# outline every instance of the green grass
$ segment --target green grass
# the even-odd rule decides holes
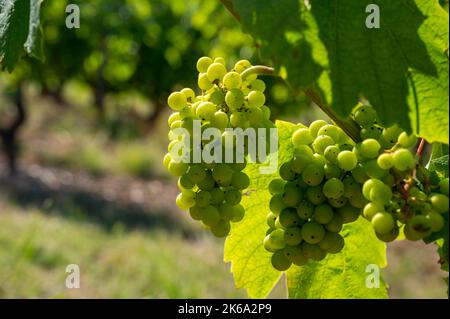
[[[195,240],[187,240],[178,234],[165,232],[161,230],[146,231],[127,231],[119,226],[108,232],[93,224],[80,223],[59,216],[45,215],[38,210],[23,211],[10,205],[3,207],[0,202],[0,298],[159,298],[238,298],[245,297],[245,292],[234,288],[232,276],[227,265],[222,262],[222,243],[205,236]],[[81,289],[66,289],[65,284],[66,276],[65,269],[68,264],[78,264],[81,272]]]

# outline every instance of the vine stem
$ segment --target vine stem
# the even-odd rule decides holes
[[[416,154],[421,157],[426,143],[425,139],[421,138],[420,141]]]
[[[320,96],[311,88],[307,88],[303,90],[310,99],[315,104],[337,125],[344,130],[347,135],[356,143],[361,141],[359,132],[360,132],[359,126],[351,119],[341,119],[330,107],[325,105],[321,100]],[[248,76],[254,74],[263,75],[280,76],[275,72],[274,68],[269,67],[260,65],[256,65],[249,68],[245,70],[240,74],[243,79]]]

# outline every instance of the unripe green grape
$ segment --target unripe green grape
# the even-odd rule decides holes
[[[247,162],[245,158],[243,159],[245,160],[241,163],[236,162],[234,163],[228,163],[228,166],[234,171],[241,171],[246,168]]]
[[[240,60],[235,64],[234,69],[236,72],[241,73],[246,69],[250,67],[251,67],[251,63],[247,60]]]
[[[380,180],[373,178],[371,179],[369,179],[363,184],[362,191],[363,194],[366,199],[370,200],[370,193],[372,189],[375,185],[383,185],[383,184]]]
[[[384,242],[391,242],[398,238],[399,234],[399,229],[396,227],[389,232],[385,234],[383,234],[375,233],[378,239]]]
[[[371,220],[372,225],[376,233],[382,234],[386,234],[390,232],[394,229],[395,225],[394,217],[390,214],[385,212],[379,212],[374,215]]]
[[[248,94],[247,98],[249,107],[261,107],[264,105],[265,101],[265,96],[262,92],[258,91],[252,91]]]
[[[307,165],[302,173],[302,178],[304,182],[310,186],[316,186],[320,184],[324,177],[324,171],[323,166],[322,166],[315,164],[310,164],[308,165]]]
[[[412,218],[411,219],[408,224],[410,228],[422,234],[422,237],[425,237],[431,233],[431,228],[430,219],[423,215],[417,215]]]
[[[168,165],[168,172],[175,176],[181,176],[185,174],[188,168],[189,167],[187,163],[179,162],[177,162],[173,160],[171,160]]]
[[[209,101],[217,105],[220,105],[224,103],[225,101],[225,95],[223,91],[220,89],[218,88],[209,94]]]
[[[425,217],[428,221],[428,223],[430,227],[430,229],[434,232],[440,231],[443,227],[445,223],[445,221],[441,214],[437,213],[438,212],[430,211]]]
[[[354,114],[354,120],[361,126],[370,125],[374,123],[375,123],[377,114],[375,110],[370,106],[363,105],[363,106],[357,109]]]
[[[343,221],[342,217],[338,214],[334,214],[332,219],[331,220],[331,221],[326,224],[325,225],[326,230],[337,233],[341,231],[343,227]]]
[[[244,218],[245,214],[245,207],[240,204],[238,204],[233,206],[233,218],[231,221],[235,223],[239,222]]]
[[[224,187],[229,185],[231,183],[233,171],[227,164],[218,164],[212,171],[212,176],[214,179],[219,185]]]
[[[422,201],[426,201],[428,198],[428,196],[417,187],[416,188],[415,186],[410,188],[409,193],[410,196],[420,200]]]
[[[217,110],[216,105],[210,102],[203,102],[197,107],[196,111],[196,115],[202,119],[209,120],[213,119],[214,115]]]
[[[322,190],[324,194],[327,198],[336,199],[340,197],[344,194],[344,185],[341,180],[340,180],[336,178],[332,178],[328,180],[327,180],[323,186]]]
[[[290,166],[289,166],[291,171],[295,173],[299,174],[303,171],[306,166],[312,162],[312,159],[306,156],[301,155],[297,155],[289,162]]]
[[[338,166],[342,169],[346,171],[349,171],[354,170],[357,164],[357,160],[356,156],[353,152],[347,151],[343,151],[338,154],[337,160],[338,162]]]
[[[313,156],[313,160],[315,164],[323,167],[327,162],[327,161],[323,155],[316,153]]]
[[[313,142],[313,138],[310,133],[309,129],[305,128],[300,128],[293,133],[292,138],[292,142],[295,148],[296,147],[302,145],[306,145],[311,143]]]
[[[392,155],[388,153],[384,153],[379,156],[377,160],[377,163],[380,168],[385,170],[390,169],[393,165],[393,160]]]
[[[378,125],[374,124],[371,125],[365,126],[364,125],[361,129],[360,136],[362,140],[368,139],[370,138],[375,139],[379,139],[383,131],[383,128]]]
[[[414,157],[409,150],[405,149],[400,149],[395,151],[392,155],[393,165],[396,169],[400,171],[404,171],[412,169],[415,167],[415,161]]]
[[[213,206],[207,206],[203,208],[202,215],[202,221],[206,226],[211,227],[215,226],[216,225],[220,222],[220,215],[218,209]]]
[[[364,157],[372,159],[377,157],[379,153],[381,146],[377,140],[373,139],[367,139],[363,141],[362,141],[360,145],[360,149],[361,153]]]
[[[371,177],[372,178],[376,178],[378,179],[384,176],[388,171],[383,169],[378,165],[377,160],[376,161],[375,159],[364,162],[362,165],[367,176]]]
[[[307,220],[313,216],[314,209],[314,205],[310,202],[306,200],[302,200],[304,201],[301,201],[297,208],[297,214],[301,219],[306,220]]]
[[[449,211],[449,197],[443,194],[433,194],[430,196],[430,200],[432,207],[436,212],[441,213],[445,213]]]
[[[247,117],[250,123],[250,125],[257,125],[263,121],[263,113],[260,108],[254,107],[249,107],[247,111]]]
[[[288,208],[283,209],[280,214],[278,219],[281,225],[285,228],[293,226],[296,226],[300,224],[300,220],[297,214],[296,208],[292,208],[288,207]]]
[[[280,250],[274,243],[271,239],[270,234],[272,233],[268,233],[264,239],[263,241],[263,245],[265,250],[273,253],[279,250]]]
[[[417,138],[415,134],[408,135],[406,132],[402,132],[398,137],[398,144],[405,148],[410,148],[417,144]]]
[[[286,206],[292,207],[296,207],[303,197],[301,191],[296,187],[293,187],[285,189],[284,192],[282,193],[284,204],[285,202]]]
[[[177,128],[180,128],[182,124],[181,120],[176,120],[172,122],[170,126],[170,129],[173,130]]]
[[[383,141],[387,142],[389,147],[391,147],[397,143],[398,137],[398,136],[404,131],[396,125],[394,125],[390,127],[384,129],[382,134],[381,137],[385,140]]]
[[[169,165],[170,161],[171,163],[172,158],[170,154],[171,153],[166,153],[163,159],[163,164],[166,169],[168,169]]]
[[[320,224],[325,224],[329,223],[332,219],[334,214],[332,209],[329,205],[325,204],[321,204],[317,206],[316,206],[314,210],[313,217],[314,221],[315,221]]]
[[[351,205],[356,208],[363,208],[368,202],[368,201],[363,195],[361,192],[359,192],[350,198],[348,200]]]
[[[328,163],[327,162],[324,166],[325,177],[328,179],[334,178],[338,178],[341,176],[341,172],[342,172],[338,166],[334,164]]]
[[[381,212],[385,212],[385,210],[384,205],[377,202],[373,202],[366,204],[363,210],[363,215],[367,220],[371,221],[374,215]]]
[[[217,81],[217,80],[221,81],[226,73],[227,73],[227,71],[223,63],[213,62],[208,68],[206,72],[206,74],[208,78],[211,82]]]
[[[286,206],[283,200],[283,198],[281,194],[275,194],[271,199],[269,203],[270,210],[274,213],[274,214],[279,215],[282,210],[286,208]]]
[[[225,101],[228,106],[233,110],[237,109],[243,105],[244,101],[244,96],[242,92],[238,89],[233,89],[229,91],[228,91],[225,96]]]
[[[333,207],[338,208],[345,206],[348,200],[348,199],[343,196],[342,196],[338,198],[337,199],[333,198],[328,199],[328,203]]]
[[[190,88],[183,88],[180,92],[184,94],[186,96],[187,100],[187,101],[192,102],[195,98],[195,92]]]
[[[205,91],[208,90],[213,87],[213,83],[209,80],[206,74],[207,73],[200,73],[198,77],[198,83],[197,81],[198,86],[200,89]]]
[[[391,187],[395,184],[395,179],[393,175],[389,174],[386,174],[380,178],[381,181],[388,186]]]
[[[319,224],[315,222],[306,222],[302,227],[301,231],[303,240],[308,243],[312,244],[316,244],[320,242],[323,238],[325,234],[325,230],[322,225]]]
[[[340,151],[339,147],[335,145],[331,145],[326,147],[324,152],[324,156],[329,162],[333,163],[337,163],[337,157]]]
[[[408,223],[404,225],[403,232],[405,236],[405,238],[411,241],[417,241],[423,238],[423,234],[422,233],[415,230],[411,227],[409,223]]]
[[[198,188],[202,190],[211,190],[215,188],[215,181],[211,173],[207,172],[206,177],[199,182],[197,184]]]
[[[207,175],[205,170],[201,164],[195,164],[190,166],[188,172],[187,170],[187,175],[191,181],[192,180],[194,183],[198,183],[203,180],[206,176]]]
[[[321,136],[317,136],[312,144],[313,148],[316,153],[323,154],[325,150],[328,146],[336,144],[335,143],[335,142],[330,136],[326,135],[319,135]]]
[[[213,61],[210,57],[206,57],[206,56],[198,59],[196,66],[197,70],[201,73],[205,73],[210,65],[214,62]]]
[[[319,242],[318,246],[323,250],[328,253],[330,253],[334,254],[340,252],[344,246],[344,240],[342,236],[334,232],[327,232],[321,242]]]
[[[361,192],[361,185],[357,183],[353,177],[349,176],[347,176],[342,182],[344,186],[344,196],[348,198],[351,198]]]
[[[307,158],[312,161],[313,159],[314,161],[314,153],[312,149],[309,146],[305,145],[299,145],[295,147],[294,152],[295,156],[303,156],[306,158]]]
[[[230,90],[233,89],[237,89],[241,87],[242,81],[240,74],[236,72],[230,72],[226,74],[223,79],[223,83],[226,89]]]
[[[230,123],[232,127],[239,127],[244,129],[248,127],[249,127],[250,124],[248,119],[245,113],[241,112],[234,112],[236,113],[232,113],[230,117]]]
[[[307,198],[312,204],[317,205],[325,201],[326,199],[322,191],[322,187],[320,186],[317,186],[313,187],[309,187],[306,192],[306,196]]]
[[[285,231],[285,241],[287,245],[295,246],[301,243],[302,239],[301,231],[300,228],[296,227],[287,227]]]
[[[209,191],[204,190],[201,190],[197,193],[196,197],[195,202],[196,200],[196,205],[200,207],[206,207],[210,205],[211,201],[211,193],[210,195]]]
[[[341,143],[343,144],[339,144],[338,147],[339,147],[341,151],[352,151],[353,147],[353,145],[349,143]]]
[[[224,203],[219,206],[218,205],[218,210],[220,217],[222,220],[231,221],[234,219],[234,206],[228,203]],[[212,197],[212,202],[214,202],[214,197]],[[222,194],[222,202],[224,197]],[[218,188],[214,189],[217,190]],[[213,193],[212,191],[211,194]]]
[[[285,247],[283,251],[286,257],[294,264],[298,266],[301,266],[307,263],[307,259],[304,255],[302,250],[300,246],[287,246],[289,247]]]
[[[211,123],[212,125],[220,130],[224,130],[227,126],[228,128],[228,120],[229,122],[228,116],[227,114],[221,111],[216,111],[218,112],[215,112],[211,120]]]
[[[199,206],[194,206],[190,208],[189,209],[189,213],[192,219],[199,221],[202,219],[203,213],[204,208],[198,207]]]
[[[270,181],[268,188],[271,195],[283,193],[286,182],[284,180],[277,178]]]
[[[354,179],[359,183],[361,184],[365,182],[369,178],[365,172],[364,168],[363,168],[362,164],[358,163],[356,167],[352,170],[351,169],[351,174]]]
[[[211,196],[211,204],[213,205],[217,205],[217,206],[223,203],[224,199],[224,192],[218,187],[209,191]]]
[[[241,200],[242,196],[240,191],[234,188],[228,188],[224,193],[224,197],[226,202],[232,205],[238,205]]]
[[[353,222],[357,220],[360,214],[358,209],[347,204],[347,205],[337,209],[337,212],[342,218],[343,225],[344,224]]]
[[[192,181],[187,174],[185,174],[181,176],[180,177],[178,180],[178,184],[179,188],[186,189],[190,189],[194,188],[195,184],[196,183]]]
[[[392,197],[392,192],[390,188],[383,183],[382,184],[378,184],[374,185],[370,191],[369,198],[371,201],[380,203],[381,204],[388,204]]]
[[[196,204],[195,197],[196,197],[194,192],[190,190],[184,190],[177,196],[176,201],[176,203],[178,207],[182,210],[187,210],[192,207]]]
[[[269,107],[265,105],[261,107],[261,111],[263,112],[263,118],[267,120],[269,120],[271,115],[271,111]]]
[[[324,259],[326,256],[326,252],[320,248],[318,244],[311,244],[306,242],[302,242],[301,247],[302,251],[305,257],[311,259],[315,261],[319,261]]]
[[[180,110],[187,106],[187,99],[185,95],[183,93],[179,92],[174,92],[170,94],[168,98],[168,104],[170,108],[176,111]]]
[[[173,112],[169,117],[167,122],[169,127],[170,127],[173,122],[177,120],[181,120],[180,115],[180,113],[178,112]]]
[[[215,63],[219,63],[225,66],[226,64],[226,62],[224,58],[222,57],[216,57],[213,62]]]
[[[318,136],[318,132],[320,128],[328,124],[326,121],[322,120],[316,120],[311,123],[309,127],[310,133],[313,138],[315,138]]]
[[[255,79],[257,80],[252,81],[249,86],[251,89],[252,90],[263,92],[265,91],[266,87],[265,82],[259,79]]]
[[[239,190],[243,190],[249,187],[250,181],[249,177],[245,173],[241,172],[234,172],[232,176],[232,178],[231,185],[237,189]]]
[[[440,193],[441,193],[448,196],[449,194],[449,178],[443,178],[439,183]]]
[[[288,162],[281,164],[279,171],[280,176],[283,180],[290,181],[294,180],[296,177],[296,173],[292,171],[291,166],[289,162]]]
[[[276,229],[272,232],[271,232],[269,236],[272,246],[278,250],[282,249],[286,246],[285,237],[285,230],[281,229]]]
[[[269,227],[271,228],[275,228],[275,222],[277,218],[277,215],[276,215],[271,212],[270,211],[266,218],[266,222]]]
[[[318,136],[322,135],[326,135],[330,137],[336,142],[339,140],[342,132],[341,129],[336,126],[331,124],[328,124],[323,126],[318,130],[317,135]]]
[[[226,237],[229,233],[231,228],[230,226],[230,222],[225,220],[221,220],[215,225],[211,227],[211,231],[213,235],[220,238],[222,237]]]
[[[276,270],[280,271],[284,271],[288,269],[291,265],[292,263],[285,255],[283,251],[276,251],[272,256],[271,261],[272,265]]]

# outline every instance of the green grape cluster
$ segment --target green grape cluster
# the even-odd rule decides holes
[[[247,148],[244,144],[244,161],[238,160],[234,154],[232,161],[225,162],[226,153],[235,150],[235,141],[231,136],[231,149],[225,140],[230,133],[229,128],[269,128],[274,126],[270,121],[270,110],[265,104],[265,83],[256,76],[251,74],[243,78],[241,73],[251,67],[250,61],[244,60],[238,61],[231,71],[227,71],[224,59],[220,57],[213,59],[209,57],[201,57],[198,61],[196,67],[199,72],[198,79],[198,86],[202,92],[199,96],[190,88],[185,88],[180,91],[174,92],[168,97],[168,105],[174,112],[168,117],[168,124],[170,128],[168,152],[163,161],[165,166],[172,175],[179,177],[178,185],[181,192],[176,199],[177,205],[183,210],[189,210],[190,216],[195,220],[201,221],[215,236],[224,237],[228,235],[230,230],[230,223],[242,220],[245,212],[244,207],[240,204],[244,190],[248,188],[250,182],[248,177],[243,171],[246,165]],[[189,160],[184,162],[176,161],[171,154],[174,145],[184,138],[188,138],[192,141],[194,121],[200,121],[202,134],[207,128],[215,128],[220,130],[221,135],[220,139],[202,140],[200,152],[211,142],[220,142],[223,151],[222,160],[218,161],[207,162],[202,158],[201,162],[195,164],[192,157],[194,144],[190,144]],[[175,128],[185,128],[189,133],[188,137],[174,134]]]
[[[358,162],[357,167],[359,171],[354,177],[359,183],[363,183],[362,191],[365,199],[369,201],[364,207],[362,213],[365,218],[370,221],[378,238],[383,241],[390,242],[396,239],[402,228],[406,238],[413,241],[422,239],[443,228],[445,221],[443,215],[449,212],[448,183],[448,178],[440,179],[437,175],[433,175],[420,163],[419,158],[412,150],[417,145],[417,137],[413,134],[409,135],[396,125],[384,128],[377,124],[377,113],[371,106],[361,104],[356,107],[352,114],[353,120],[361,126],[360,136],[362,141],[353,147],[352,151],[357,157]]]
[[[340,128],[319,119],[307,127],[298,123],[298,129],[292,134],[292,142],[294,149],[294,157],[280,166],[279,173],[281,178],[272,180],[269,186],[269,191],[272,195],[270,202],[270,211],[267,217],[267,222],[269,229],[264,240],[264,246],[266,250],[272,253],[272,264],[275,269],[283,271],[289,268],[292,264],[300,266],[305,264],[309,260],[319,261],[325,258],[328,253],[334,254],[340,252],[344,246],[344,238],[339,234],[345,224],[355,221],[360,216],[360,210],[367,202],[362,193],[362,185],[356,181],[352,174],[357,165],[357,158],[353,150],[352,141]]]

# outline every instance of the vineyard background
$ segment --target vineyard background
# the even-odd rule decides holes
[[[20,60],[13,73],[0,72],[0,131],[2,135],[0,169],[0,297],[48,297],[52,298],[93,297],[200,298],[246,298],[245,290],[235,288],[229,265],[223,263],[223,240],[215,239],[175,206],[176,181],[166,173],[161,161],[167,146],[167,108],[164,101],[171,90],[195,84],[195,61],[201,55],[224,56],[231,61],[249,57],[256,65],[261,59],[251,37],[242,33],[241,27],[219,1],[145,0],[126,0],[70,1],[79,4],[82,12],[81,28],[70,30],[65,27],[65,8],[69,1],[43,1],[41,11],[45,63],[29,57]],[[389,267],[383,269],[384,279],[390,284],[389,295],[393,298],[446,298],[444,276],[437,263],[438,256],[434,247],[420,243],[398,241],[387,245]],[[279,78],[267,78],[269,106],[277,105],[272,111],[273,118],[305,123],[326,116],[301,95],[292,96],[289,88]],[[65,266],[71,262],[81,266],[81,289],[65,289]],[[286,298],[282,281],[269,297]]]

